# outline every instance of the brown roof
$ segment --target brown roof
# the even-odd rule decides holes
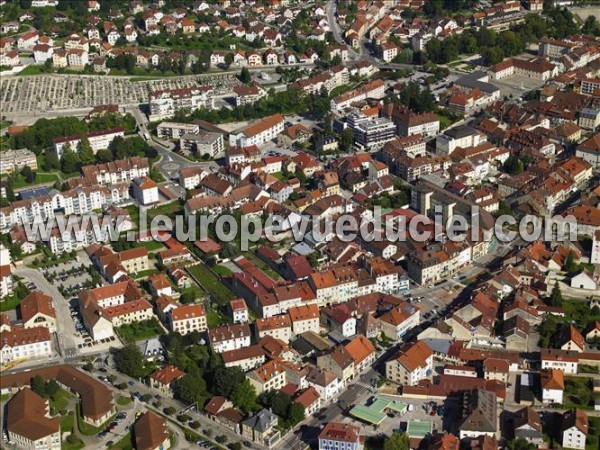
[[[573,410],[570,410],[564,413],[563,418],[563,430],[569,429],[574,426],[580,431],[587,436],[589,431],[588,416],[584,411],[577,409]]]
[[[299,403],[306,409],[321,397],[313,386],[310,386],[300,393],[294,400],[295,403]]]
[[[484,371],[486,372],[509,373],[509,363],[507,360],[496,358],[489,358],[484,361]]]
[[[134,425],[134,431],[136,446],[136,450],[153,450],[160,447],[165,440],[169,438],[169,435],[165,419],[160,417],[152,411],[148,411],[144,415],[140,417]]]
[[[346,350],[352,357],[354,359],[355,365],[359,365],[362,361],[375,352],[375,348],[371,342],[363,335],[358,335],[355,339],[345,346]]]
[[[14,328],[9,331],[0,332],[0,348],[4,348],[6,346],[15,347],[23,345],[49,341],[51,338],[49,329],[45,327],[35,327],[31,328]]]
[[[341,442],[358,442],[360,435],[360,429],[356,426],[343,423],[333,422],[329,422],[322,430],[319,435],[319,439],[323,439]]]
[[[424,341],[419,341],[400,351],[400,354],[396,358],[406,369],[412,372],[419,367],[425,367],[428,358],[434,354],[431,349]]]
[[[543,389],[560,390],[565,390],[564,375],[562,370],[552,369],[548,369],[540,371],[541,385]]]
[[[50,296],[46,295],[39,291],[33,291],[26,297],[20,303],[22,321],[27,322],[38,313],[49,317],[56,318],[55,310],[52,303],[52,299]]]
[[[169,385],[178,379],[184,376],[185,372],[173,365],[168,364],[162,368],[157,370],[150,375],[150,378],[157,381],[164,385]]]
[[[289,308],[288,312],[290,316],[292,322],[305,321],[305,320],[318,319],[319,317],[319,310],[318,306],[314,304],[305,305],[294,307]]]
[[[12,388],[17,388],[28,385],[33,377],[37,375],[41,376],[45,380],[54,379],[69,388],[80,396],[82,408],[82,414],[86,417],[97,419],[105,415],[114,408],[113,403],[113,396],[110,390],[106,385],[69,365],[58,365],[50,367],[7,375],[0,376],[0,389],[4,390]]]
[[[252,345],[252,346],[226,351],[221,354],[223,360],[225,364],[252,358],[264,357],[264,351],[260,345]]]
[[[60,422],[58,418],[51,419],[47,417],[49,407],[48,401],[34,392],[28,386],[15,394],[7,404],[7,413],[6,418],[8,431],[35,441],[60,431]]]
[[[172,321],[184,320],[186,319],[206,316],[202,305],[183,305],[171,311],[171,317]]]
[[[284,121],[284,117],[278,113],[271,116],[269,116],[247,127],[243,130],[243,134],[247,137],[251,137],[257,135],[262,132],[274,126],[279,123]]]

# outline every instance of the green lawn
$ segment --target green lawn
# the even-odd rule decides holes
[[[590,309],[588,303],[576,300],[564,299],[563,303],[566,313],[565,322],[571,321],[575,321],[575,327],[579,329],[585,329],[587,325],[597,320],[600,320],[600,314],[597,309]]]
[[[74,416],[72,411],[69,411],[68,413],[61,416],[60,427],[61,425],[61,432],[72,432],[74,428]]]
[[[16,295],[12,295],[14,296],[7,297],[3,299],[0,303],[0,312],[2,312],[16,309],[17,307],[20,303],[21,299],[19,299]]]
[[[162,242],[151,240],[150,241],[144,242],[139,243],[138,247],[144,247],[150,252],[161,250],[165,248]]]
[[[24,69],[16,75],[22,76],[21,75],[25,76],[26,75],[37,75],[47,73],[49,73],[41,66],[30,65]]]
[[[73,256],[67,253],[62,255],[63,256],[58,257],[54,255],[48,258],[46,255],[42,255],[34,260],[29,266],[37,269],[57,265],[61,263],[74,260]]]
[[[594,407],[593,382],[593,378],[569,377],[565,377],[565,393],[564,406],[567,408],[576,408],[592,410]]]
[[[36,173],[35,179],[32,183],[28,183],[24,177],[20,174],[19,174],[13,178],[13,188],[16,189],[39,184],[46,183],[53,183],[58,180],[58,176],[54,174],[44,174]]]
[[[232,275],[232,271],[228,268],[224,266],[218,265],[213,267],[213,271],[218,275],[222,277],[228,277]]]
[[[586,450],[597,450],[600,446],[600,417],[595,417],[589,416],[589,433],[586,442]]]
[[[74,397],[72,395],[63,389],[60,389],[56,394],[49,399],[49,402],[51,410],[57,412],[57,413],[66,411],[68,406],[68,401]]]
[[[173,202],[152,208],[147,209],[146,214],[147,218],[147,222],[146,224],[148,229],[153,218],[159,215],[163,215],[168,216],[173,219],[179,213],[183,213],[182,207],[178,201],[173,201]],[[140,216],[140,208],[135,205],[131,205],[124,208],[129,212],[129,214],[133,223],[139,226]]]
[[[217,277],[210,269],[201,263],[187,268],[187,270],[194,279],[210,294],[212,298],[223,306],[236,297]]]
[[[148,339],[165,333],[155,317],[152,319],[140,322],[136,322],[116,328],[116,330],[119,335],[124,341],[129,342]]]
[[[131,403],[131,399],[129,397],[123,396],[119,396],[117,400],[117,404],[121,406],[125,406]]]
[[[136,273],[134,276],[135,280],[136,279],[146,278],[158,272],[158,270],[156,269],[149,269]]]
[[[108,447],[114,449],[127,450],[131,450],[134,448],[133,445],[133,437],[131,433],[128,433],[120,440],[110,447]]]

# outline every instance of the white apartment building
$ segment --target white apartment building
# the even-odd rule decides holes
[[[252,371],[245,376],[256,389],[257,394],[273,390],[277,391],[287,384],[287,374],[282,364],[276,360],[271,360]]]
[[[48,358],[52,356],[53,352],[51,344],[51,334],[49,329],[45,327],[25,328],[18,328],[12,327],[10,330],[0,333],[0,365],[4,366],[12,361],[33,359],[36,358]]]
[[[450,155],[457,147],[466,148],[475,147],[487,141],[487,137],[475,129],[467,125],[462,125],[446,131],[441,135],[436,138],[436,154],[443,154]]]
[[[7,265],[0,265],[0,299],[10,295],[12,295],[14,287],[14,282],[10,265],[6,264]]]
[[[266,336],[271,336],[284,342],[288,343],[291,337],[292,331],[292,325],[290,317],[288,314],[283,314],[279,315],[275,315],[264,318],[257,318],[255,324],[259,340]]]
[[[409,345],[403,349],[397,357],[386,362],[386,378],[394,382],[408,386],[413,386],[423,379],[429,379],[432,373],[433,357],[433,352],[426,343],[422,341],[418,341],[417,343]]]
[[[230,145],[234,146],[245,147],[255,145],[259,146],[274,139],[284,131],[284,117],[279,113],[260,120],[252,124],[237,132],[230,133]]]
[[[7,174],[16,171],[20,171],[23,167],[28,166],[34,171],[38,169],[36,155],[28,149],[20,149],[18,150],[9,150],[0,153],[0,174]]]
[[[332,422],[328,422],[319,435],[319,450],[361,450],[364,448],[359,426],[344,423]]]
[[[192,111],[201,108],[214,109],[213,90],[205,85],[200,87],[155,91],[150,94],[149,105],[150,110],[149,121],[155,121],[171,117],[178,111],[186,109]]]
[[[208,329],[208,335],[210,344],[213,350],[217,353],[221,353],[228,351],[250,346],[251,342],[251,335],[249,326],[246,322],[241,324],[230,324]]]
[[[172,122],[163,122],[157,126],[157,134],[159,138],[164,139],[180,139],[183,135],[188,134],[198,134],[200,129],[199,125],[195,124],[182,123]]]
[[[134,179],[132,185],[133,191],[133,195],[141,205],[149,205],[154,204],[159,202],[159,194],[158,185],[149,177],[146,176],[144,177]]]
[[[207,321],[205,311],[201,305],[191,305],[193,304],[180,306],[170,311],[168,318],[168,321],[171,331],[185,335],[195,331],[202,332],[207,331]]]
[[[118,126],[117,128],[91,132],[86,135],[93,153],[95,154],[100,150],[106,150],[115,137],[124,137],[124,129]],[[78,146],[83,136],[65,136],[56,138],[53,140],[54,149],[60,159],[66,146],[72,150],[72,151],[77,152]]]
[[[586,442],[589,431],[589,423],[587,414],[583,410],[576,409],[564,412],[563,417],[562,444],[563,448],[582,450],[586,449]]]
[[[198,134],[191,134],[187,133],[181,136],[180,145],[182,149],[190,151],[199,156],[207,155],[212,158],[217,158],[225,156],[225,147],[223,135],[222,133],[212,132],[201,132]]]
[[[565,386],[563,372],[557,369],[551,369],[549,370],[542,370],[540,374],[542,393],[542,399],[543,403],[548,404],[556,403],[557,404],[562,404]]]
[[[579,360],[577,354],[574,352],[569,352],[551,349],[541,349],[541,369],[555,369],[563,371],[566,374],[576,374],[578,370],[578,364]]]
[[[81,169],[84,178],[94,179],[97,184],[104,185],[123,183],[128,183],[137,178],[148,176],[150,172],[150,164],[148,159],[144,157],[132,157],[130,158],[92,165],[84,166]]]
[[[289,308],[288,313],[292,323],[292,332],[297,335],[308,331],[312,331],[316,333],[320,332],[320,327],[319,323],[320,319],[319,308],[315,303],[310,305],[303,305]]]

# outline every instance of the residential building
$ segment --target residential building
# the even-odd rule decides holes
[[[563,396],[565,387],[563,371],[556,369],[545,369],[540,372],[540,374],[542,393],[542,402],[548,404],[563,404]]]
[[[24,328],[10,327],[12,329],[0,332],[0,365],[4,366],[14,361],[43,358],[48,358],[52,356],[53,352],[51,342],[51,336],[50,331],[47,327],[43,327]]]
[[[234,324],[224,325],[214,328],[209,328],[208,333],[209,341],[212,348],[216,353],[221,353],[228,351],[250,346],[251,340],[251,335],[249,326],[246,322],[241,324]]]
[[[487,436],[494,437],[498,429],[497,397],[495,392],[480,389],[464,391],[462,397],[462,422],[459,429],[459,436],[461,439],[468,438],[477,438],[481,436]]]
[[[69,148],[70,150],[75,152],[79,151],[79,145],[83,137],[87,138],[93,153],[95,154],[100,150],[108,149],[111,142],[117,137],[124,137],[124,129],[118,126],[117,128],[91,132],[84,136],[66,136],[58,137],[53,140],[53,146],[59,158],[61,158],[65,148]]]
[[[575,409],[564,412],[562,420],[562,444],[563,448],[582,450],[586,449],[586,442],[589,431],[589,423],[587,414],[583,410]]]
[[[36,450],[38,449],[61,450],[61,434],[59,417],[52,417],[50,411],[49,400],[42,397],[26,386],[16,393],[8,402],[6,406],[6,430],[8,434],[8,439],[16,448]]]
[[[162,368],[155,371],[149,375],[149,383],[151,387],[159,390],[162,395],[172,396],[174,387],[176,381],[184,376],[185,373],[174,365],[168,364]]]
[[[221,354],[225,367],[239,367],[242,371],[247,372],[265,364],[266,358],[263,348],[259,345],[253,345],[251,346],[242,348],[235,350],[226,351]]]
[[[44,294],[40,291],[33,291],[21,301],[20,306],[21,314],[21,318],[24,328],[47,327],[51,333],[56,331],[56,312],[53,305],[52,297]]]
[[[194,332],[203,332],[207,330],[207,320],[204,308],[200,305],[190,304],[180,306],[170,311],[167,321],[171,330],[184,335]]]
[[[149,121],[155,121],[171,117],[177,112],[183,110],[193,111],[199,108],[211,109],[214,107],[213,90],[207,86],[198,86],[200,87],[154,91],[150,93],[149,104]]]
[[[258,443],[267,447],[272,447],[280,438],[280,432],[275,429],[278,422],[277,416],[269,410],[263,409],[258,413],[242,422],[242,436],[250,441]]]
[[[259,146],[276,138],[284,129],[284,117],[280,114],[276,114],[262,119],[247,126],[241,130],[234,132],[230,134],[230,144],[245,147],[255,145]]]
[[[30,167],[34,171],[38,170],[36,155],[28,149],[20,149],[18,150],[11,150],[0,152],[0,174],[8,174],[12,172],[19,171],[26,166]]]
[[[14,280],[12,274],[11,265],[0,265],[0,299],[9,296],[13,294],[14,286]]]
[[[161,122],[157,127],[157,136],[162,139],[181,139],[182,136],[186,134],[198,134],[201,128],[197,124],[169,122]]]
[[[319,318],[320,320],[319,307],[315,304],[311,304],[309,305],[303,305],[289,308],[288,313],[290,317],[292,325],[292,330],[294,334],[300,334],[307,331],[313,331],[318,333],[320,330]]]
[[[544,441],[544,437],[542,431],[542,426],[539,413],[530,407],[526,407],[515,412],[513,416],[513,420],[514,434],[516,439],[524,439],[528,442],[535,445],[541,445]]]
[[[142,205],[146,206],[158,203],[159,201],[159,196],[158,185],[150,177],[147,176],[134,179],[132,185],[133,194],[137,201]]]
[[[273,390],[277,391],[287,384],[287,376],[284,367],[279,360],[275,359],[267,362],[256,369],[246,374],[246,377],[256,389],[257,394]]]
[[[386,378],[394,382],[408,386],[414,386],[424,379],[429,379],[432,373],[433,367],[433,352],[429,346],[423,341],[419,341],[414,344],[409,344],[400,350],[399,354],[390,360],[386,362]]]
[[[171,436],[165,420],[157,414],[151,411],[147,411],[133,424],[133,432],[135,440],[135,446],[136,450],[167,450],[171,448]]]
[[[380,118],[369,117],[359,111],[353,111],[348,117],[348,126],[353,132],[355,144],[359,147],[368,151],[380,148],[387,142],[393,140],[396,136],[396,126],[392,121],[384,117]]]
[[[319,450],[362,450],[364,447],[364,440],[361,435],[359,427],[349,424],[334,422],[328,422],[319,434]]]
[[[292,322],[289,314],[281,314],[263,318],[256,318],[255,325],[259,340],[266,336],[271,336],[286,343],[288,343],[291,337],[292,331]]]

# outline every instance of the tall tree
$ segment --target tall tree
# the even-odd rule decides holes
[[[257,409],[258,406],[256,400],[256,392],[255,387],[251,384],[247,378],[243,382],[237,385],[233,390],[231,396],[231,400],[234,404],[236,406],[246,413],[249,413]]]
[[[207,394],[206,389],[206,383],[204,379],[197,374],[192,373],[188,373],[176,382],[175,387],[175,395],[180,399],[188,403],[198,403],[200,407],[206,398]]]
[[[251,75],[248,68],[247,67],[243,67],[241,70],[239,77],[239,79],[241,82],[245,84],[249,84],[251,81]]]
[[[384,442],[383,450],[409,450],[409,439],[407,433],[393,432]]]
[[[80,163],[78,154],[74,152],[68,144],[63,145],[63,152],[61,162],[61,170],[65,173],[71,173],[75,172],[79,170],[79,165]]]
[[[144,362],[143,355],[139,348],[134,343],[130,343],[118,351],[115,357],[116,368],[121,372],[136,378],[144,375]]]
[[[77,149],[79,155],[79,159],[82,165],[89,165],[95,163],[95,157],[90,143],[88,137],[83,137],[78,144]]]
[[[551,306],[562,306],[563,302],[563,299],[561,290],[558,284],[558,281],[556,281],[550,296],[550,302]]]
[[[31,380],[30,384],[32,391],[39,395],[43,397],[47,397],[46,388],[46,384],[44,380],[40,375],[35,375]]]

